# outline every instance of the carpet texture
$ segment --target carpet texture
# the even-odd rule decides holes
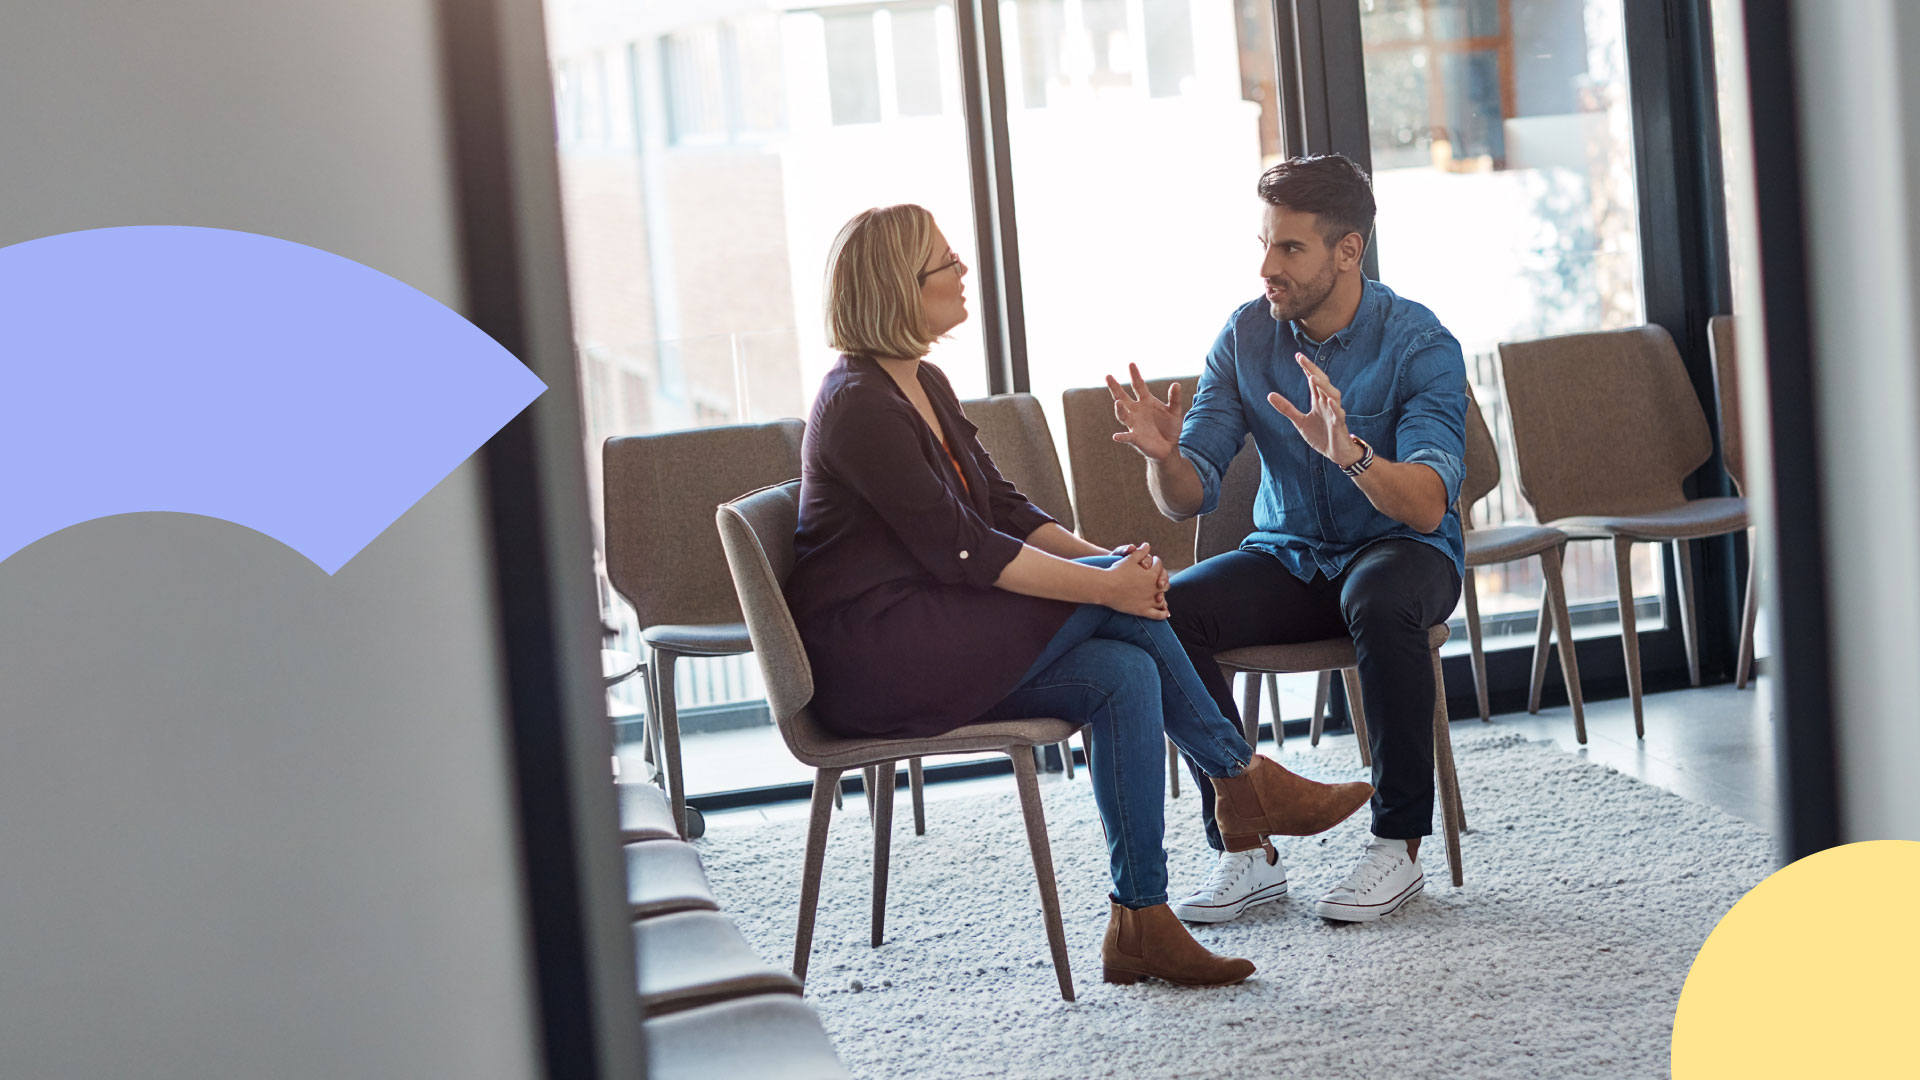
[[[863,1080],[900,1077],[1149,1078],[1627,1078],[1667,1076],[1672,1015],[1690,962],[1719,917],[1774,868],[1770,837],[1752,825],[1516,734],[1460,741],[1455,748],[1470,829],[1463,841],[1466,887],[1450,887],[1438,834],[1421,851],[1428,888],[1393,917],[1367,925],[1330,925],[1312,914],[1312,902],[1351,868],[1366,841],[1366,811],[1326,835],[1284,843],[1291,895],[1194,936],[1217,952],[1251,958],[1260,969],[1246,985],[1190,991],[1149,982],[1123,988],[1100,981],[1099,947],[1107,916],[1105,844],[1086,778],[1042,782],[1078,1001],[1061,1001],[1049,959],[1032,870],[1014,792],[930,802],[926,837],[915,837],[904,789],[897,800],[886,944],[868,947],[871,839],[862,803],[852,799],[833,821],[807,991],[845,1063]],[[699,844],[717,896],[765,960],[790,964],[805,830],[799,820],[715,829]],[[1175,897],[1203,882],[1211,863],[1190,789],[1168,804],[1169,864]],[[1291,768],[1320,780],[1365,779],[1350,744],[1308,750],[1302,742],[1282,757]]]

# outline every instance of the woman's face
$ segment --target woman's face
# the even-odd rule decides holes
[[[929,332],[936,337],[946,333],[967,319],[963,282],[967,268],[952,251],[945,237],[936,226],[933,233],[933,255],[922,265],[919,275],[923,313]]]

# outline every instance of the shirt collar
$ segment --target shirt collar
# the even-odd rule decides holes
[[[1376,281],[1362,277],[1362,295],[1354,316],[1347,326],[1333,334],[1329,340],[1344,350],[1349,346],[1353,336],[1363,324],[1367,323],[1375,317],[1379,304],[1378,291],[1380,287]],[[1290,320],[1288,326],[1296,342],[1315,350],[1327,343],[1313,340],[1297,320]]]

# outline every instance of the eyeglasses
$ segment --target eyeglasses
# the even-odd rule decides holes
[[[958,256],[949,252],[947,261],[932,269],[920,271],[917,276],[917,284],[923,285],[928,278],[943,271],[958,267],[961,261]]]

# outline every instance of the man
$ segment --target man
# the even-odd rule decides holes
[[[1348,633],[1355,642],[1373,764],[1372,837],[1358,866],[1316,906],[1323,918],[1365,922],[1394,912],[1423,887],[1419,841],[1431,833],[1434,796],[1431,726],[1434,698],[1427,630],[1449,618],[1460,592],[1464,550],[1462,526],[1453,508],[1463,477],[1466,384],[1461,346],[1429,310],[1364,277],[1361,264],[1376,210],[1367,175],[1345,156],[1291,159],[1268,170],[1258,182],[1264,297],[1236,309],[1214,344],[1189,411],[1176,383],[1165,402],[1155,399],[1133,366],[1131,392],[1109,377],[1123,441],[1146,457],[1148,486],[1161,511],[1177,521],[1215,509],[1222,474],[1251,431],[1263,466],[1253,532],[1237,550],[1201,562],[1173,578],[1168,598],[1173,626],[1223,714],[1239,715],[1214,653],[1234,647],[1311,641]],[[1221,854],[1209,884],[1174,907],[1188,921],[1222,922],[1286,892],[1285,868],[1263,835],[1222,836],[1214,818],[1214,790],[1195,772],[1210,844]]]

